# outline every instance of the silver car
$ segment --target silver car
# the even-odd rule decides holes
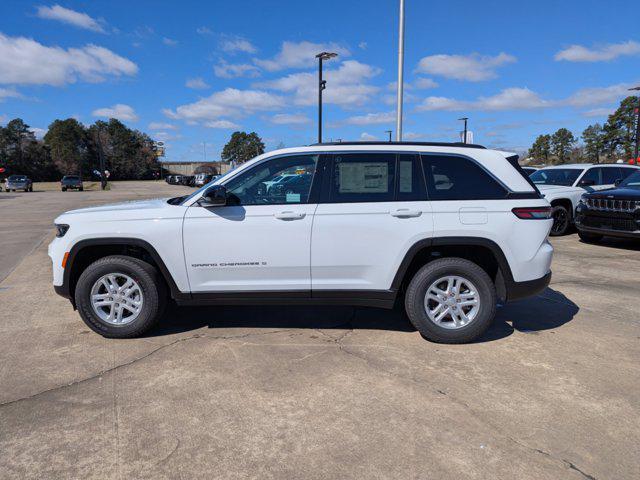
[[[31,179],[24,175],[11,175],[6,179],[5,184],[5,190],[9,192],[10,191],[22,190],[26,192],[32,192],[33,188]]]

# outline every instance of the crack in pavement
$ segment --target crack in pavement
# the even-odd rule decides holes
[[[278,330],[267,332],[262,332],[250,333],[239,335],[222,335],[218,336],[203,334],[197,334],[181,338],[167,344],[162,345],[154,349],[142,356],[129,361],[98,372],[90,376],[67,384],[61,385],[35,393],[31,395],[2,403],[0,403],[0,408],[4,407],[27,400],[33,399],[45,394],[53,392],[84,383],[115,371],[121,368],[129,366],[141,361],[163,350],[184,342],[195,339],[206,338],[215,340],[220,339],[224,340],[241,339],[256,336],[260,336],[291,331],[290,328],[285,330]]]

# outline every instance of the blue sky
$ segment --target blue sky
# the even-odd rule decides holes
[[[385,130],[395,128],[395,82],[397,65],[397,1],[352,0],[313,2],[291,1],[94,1],[34,2],[4,0],[0,5],[0,123],[21,116],[41,136],[53,119],[74,117],[86,124],[110,115],[167,143],[167,160],[202,160],[205,141],[208,160],[219,159],[220,150],[234,129],[257,131],[271,150],[281,142],[288,146],[312,143],[316,138],[316,65],[313,55],[322,50],[336,51],[340,55],[326,64],[324,139],[385,139]],[[527,2],[499,1],[406,1],[405,110],[404,139],[453,141],[460,127],[459,117],[468,115],[476,143],[519,151],[528,147],[535,136],[565,126],[578,135],[589,123],[603,122],[630,87],[640,84],[640,39],[636,1],[549,1]]]

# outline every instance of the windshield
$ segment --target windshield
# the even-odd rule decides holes
[[[221,175],[216,178],[214,178],[208,183],[204,185],[189,195],[184,197],[177,197],[181,199],[180,203],[181,205],[185,203],[198,195],[206,189],[213,183],[216,183],[226,177],[236,169],[234,168]]]
[[[25,176],[13,175],[9,177],[8,180],[14,182],[19,182],[26,181],[26,177]]]
[[[572,186],[580,175],[585,170],[581,169],[557,168],[545,169],[538,170],[530,175],[530,179],[536,184],[541,185],[549,185]]]
[[[63,180],[70,180],[72,181],[79,180],[79,177],[77,176],[67,176],[63,177]]]
[[[631,188],[640,190],[640,171],[634,173],[628,177],[622,182],[620,183],[619,187]]]

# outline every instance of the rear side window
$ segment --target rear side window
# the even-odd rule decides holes
[[[331,183],[330,201],[337,203],[364,202],[378,202],[393,201],[395,188],[396,154],[374,153],[355,153],[353,154],[339,154],[334,156],[333,169]]]
[[[482,168],[470,159],[453,155],[421,155],[429,198],[431,200],[458,200],[503,199],[507,196],[507,190],[501,185]]]

